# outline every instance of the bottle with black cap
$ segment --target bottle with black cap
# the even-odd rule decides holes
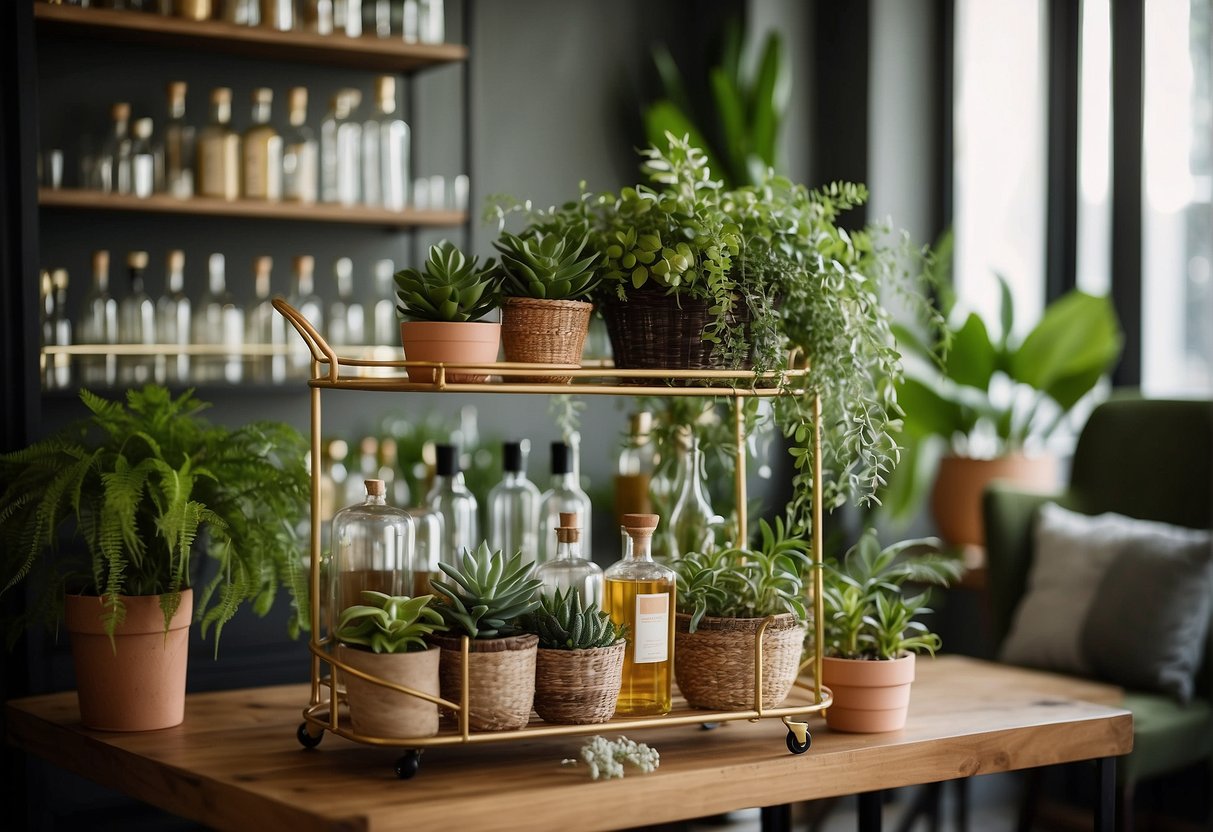
[[[442,542],[438,554],[441,562],[457,566],[463,549],[474,551],[481,541],[478,526],[478,505],[475,496],[467,489],[459,466],[456,446],[440,443],[436,448],[436,469],[433,485],[426,498],[426,505],[442,518]]]
[[[582,556],[592,560],[591,533],[591,501],[581,488],[573,471],[571,449],[565,442],[552,442],[551,447],[551,487],[542,495],[539,511],[539,552],[538,563],[545,563],[555,558],[556,542],[553,530],[561,526],[560,513],[577,513],[581,530]]]
[[[489,544],[492,549],[501,551],[508,556],[520,551],[524,561],[535,561],[538,555],[538,528],[540,493],[536,485],[528,479],[525,469],[523,443],[518,440],[504,443],[503,460],[503,478],[490,492],[488,498]]]

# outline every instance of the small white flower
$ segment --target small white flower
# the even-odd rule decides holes
[[[637,743],[622,736],[613,741],[596,735],[581,748],[580,757],[588,766],[591,779],[603,779],[622,778],[624,774],[624,762],[630,763],[644,773],[650,773],[659,766],[659,755],[657,751],[642,743]]]

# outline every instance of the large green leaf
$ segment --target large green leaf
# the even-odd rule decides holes
[[[965,431],[966,421],[962,406],[943,397],[933,388],[913,378],[908,378],[898,387],[898,403],[905,413],[904,430],[907,435],[918,437],[937,435],[949,440],[954,432]]]
[[[730,178],[735,185],[745,175],[749,144],[746,120],[746,110],[737,81],[736,76],[730,76],[723,68],[716,68],[710,72],[710,82],[724,145],[722,152],[726,155],[729,168]]]
[[[982,319],[975,313],[971,313],[962,326],[954,334],[951,349],[948,354],[945,366],[946,375],[958,384],[988,391],[990,381],[997,364],[997,352],[990,340],[988,331]]]
[[[672,103],[684,113],[690,113],[692,109],[690,99],[686,91],[684,80],[667,46],[663,42],[652,45],[651,55],[664,92],[664,98]]]
[[[679,137],[687,137],[691,145],[700,148],[706,155],[709,168],[715,177],[721,175],[725,169],[702,133],[686,112],[669,100],[659,100],[649,107],[644,114],[646,134],[651,145],[658,147],[665,147],[667,143],[666,132]]]
[[[768,35],[760,61],[759,69],[750,93],[749,112],[751,131],[750,152],[757,155],[766,166],[775,167],[777,163],[776,155],[777,135],[790,94],[790,74],[784,71],[783,48],[782,40],[776,31]]]
[[[1009,359],[1009,372],[1014,379],[1046,393],[1064,408],[1069,408],[1094,386],[1100,376],[1110,370],[1120,353],[1122,337],[1115,313],[1109,298],[1094,296],[1075,290],[1060,298],[1047,308],[1041,320]]]
[[[1000,349],[1005,352],[1012,332],[1014,321],[1014,303],[1009,283],[1003,275],[995,273],[999,284],[1000,294],[1000,320],[1001,328]]]

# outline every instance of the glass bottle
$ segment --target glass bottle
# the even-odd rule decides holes
[[[360,103],[361,95],[357,89],[342,89],[333,97],[330,111],[322,122],[320,145],[321,169],[321,196],[323,201],[349,205],[357,204],[360,198],[361,184],[361,126],[354,119],[354,113]]]
[[[621,523],[623,515],[632,513],[645,514],[652,513],[653,508],[649,493],[650,485],[656,462],[655,446],[650,437],[652,421],[651,413],[646,410],[631,414],[628,440],[620,454],[614,483],[615,515],[617,521]]]
[[[176,15],[185,19],[197,21],[204,21],[212,18],[213,8],[213,0],[175,0],[174,7]]]
[[[368,479],[364,482],[366,495],[364,502],[346,507],[335,513],[331,527],[331,574],[335,579],[330,581],[329,630],[331,634],[344,608],[362,603],[361,592],[369,590],[392,595],[413,595],[415,558],[415,525],[411,516],[404,510],[387,504],[385,484],[379,479]]]
[[[378,477],[384,480],[387,487],[389,498],[394,505],[407,506],[411,504],[411,496],[408,482],[399,466],[397,441],[391,437],[385,437],[379,441],[379,460]]]
[[[362,134],[363,146],[363,200],[365,204],[380,206],[393,210],[403,210],[406,205],[409,183],[410,127],[398,114],[396,78],[388,74],[376,78],[376,98],[375,113],[365,123]]]
[[[373,4],[372,17],[374,23],[375,35],[380,39],[391,37],[392,20],[392,0],[372,0]]]
[[[543,493],[540,503],[538,531],[539,537],[539,547],[538,564],[546,563],[555,556],[555,539],[550,530],[558,527],[561,512],[573,512],[579,515],[584,533],[582,550],[592,559],[591,533],[592,523],[591,502],[580,486],[574,473],[570,446],[562,442],[552,442],[551,447],[551,487]]]
[[[149,118],[141,118],[134,122],[129,163],[130,168],[127,178],[130,184],[130,192],[141,199],[152,196],[156,188],[156,170],[155,155],[151,139],[154,122]]]
[[[362,0],[333,0],[333,13],[334,27],[339,31],[343,31],[348,37],[360,37],[362,33]]]
[[[393,282],[395,270],[393,260],[384,259],[376,262],[374,268],[374,280],[376,296],[380,299],[374,304],[374,344],[378,346],[399,346],[400,341],[399,318],[397,313]]]
[[[350,258],[343,257],[334,262],[334,273],[337,291],[337,297],[330,305],[327,318],[329,342],[332,346],[357,346],[365,343],[365,317],[362,305],[353,299],[353,266]]]
[[[168,84],[168,118],[163,132],[160,156],[163,166],[164,189],[172,196],[183,199],[193,197],[194,190],[195,128],[185,121],[185,105],[187,86],[182,80]]]
[[[257,26],[260,21],[260,8],[257,0],[222,0],[222,19],[226,22],[243,26]]]
[[[403,0],[401,25],[402,33],[402,39],[407,43],[416,43],[419,39],[418,27],[419,23],[419,0]]]
[[[91,291],[86,297],[82,307],[78,326],[79,340],[82,345],[112,345],[118,342],[117,301],[109,294],[109,251],[100,250],[93,253],[93,278]],[[81,360],[82,383],[88,386],[112,386],[117,382],[117,357],[111,352],[106,354],[86,355]]]
[[[189,346],[191,330],[191,302],[184,292],[184,251],[174,250],[168,253],[166,268],[166,279],[165,294],[157,301],[157,342],[162,345],[169,345],[184,349]],[[164,377],[168,383],[184,383],[190,380],[190,369],[191,355],[183,351],[166,357]]]
[[[220,352],[198,357],[196,377],[199,381],[239,383],[242,376],[242,360],[239,352],[244,335],[243,312],[225,288],[225,262],[223,254],[215,253],[208,260],[208,292],[204,295],[192,320],[192,343],[202,346],[222,346],[231,350],[225,354]]]
[[[524,561],[535,561],[538,554],[538,531],[540,491],[526,476],[522,442],[513,441],[504,443],[503,460],[503,479],[492,488],[488,496],[489,544],[492,549],[501,551],[509,557],[521,550]]]
[[[302,0],[302,7],[299,13],[303,30],[322,35],[332,35],[334,26],[333,13],[333,0]]]
[[[273,308],[271,294],[272,257],[262,256],[255,259],[254,268],[255,303],[246,320],[246,343],[266,349],[267,353],[253,356],[250,365],[253,369],[252,376],[254,380],[262,383],[281,384],[286,380],[286,320]]]
[[[129,292],[118,304],[118,318],[119,344],[149,346],[155,344],[155,308],[152,300],[145,290],[143,275],[148,263],[147,251],[131,251],[127,257],[127,266],[130,283]],[[121,383],[129,385],[143,385],[152,380],[152,368],[154,363],[150,354],[120,355],[118,378]]]
[[[616,712],[619,716],[669,713],[672,703],[676,575],[671,569],[652,560],[651,541],[660,518],[653,514],[630,514],[623,517],[624,543],[622,559],[605,570],[605,608],[614,622],[627,627],[627,645],[622,674],[622,682]]]
[[[324,333],[324,307],[321,299],[314,292],[314,258],[308,254],[294,257],[294,279],[293,290],[288,302],[297,310],[320,332]],[[291,338],[289,350],[288,373],[292,378],[305,378],[310,375],[311,365],[311,353],[302,338]]]
[[[535,576],[543,582],[542,592],[549,595],[558,590],[567,591],[574,588],[578,590],[585,604],[595,603],[601,607],[603,600],[604,578],[603,570],[590,560],[582,556],[580,544],[579,516],[571,511],[560,514],[560,525],[553,530],[556,538],[556,553],[554,558],[536,569]]]
[[[104,145],[96,164],[97,181],[96,185],[103,193],[112,193],[127,194],[131,192],[129,177],[129,166],[131,147],[129,131],[130,105],[125,102],[118,102],[111,107],[113,126],[111,133]]]
[[[256,88],[252,94],[252,124],[245,133],[242,142],[242,194],[246,199],[278,201],[282,198],[283,143],[281,136],[270,124],[273,93],[270,88]]]
[[[418,15],[418,30],[419,38],[422,43],[439,44],[443,42],[445,35],[445,17],[443,0],[419,0]]]
[[[240,192],[240,137],[230,128],[231,106],[231,90],[227,88],[215,88],[211,94],[211,122],[200,131],[197,142],[197,191],[202,196],[230,200],[238,199]]]
[[[49,318],[46,328],[50,346],[70,346],[72,342],[72,323],[67,314],[68,271],[59,267],[51,273],[51,288],[53,295]],[[71,363],[69,354],[57,354],[47,359],[48,387],[61,389],[71,386]]]
[[[306,87],[293,87],[288,94],[289,116],[289,129],[283,138],[282,163],[283,172],[282,195],[284,200],[306,204],[314,204],[319,197],[318,178],[318,147],[314,132],[306,125],[308,93]]]
[[[415,564],[413,596],[431,594],[433,590],[430,584],[431,578],[447,579],[438,566],[444,538],[444,520],[442,514],[432,509],[424,507],[414,507],[407,510],[414,521],[416,534]]]
[[[698,437],[689,430],[681,433],[679,449],[679,472],[677,476],[679,487],[667,526],[664,552],[665,556],[676,559],[690,552],[710,552],[716,548],[718,534],[723,530],[724,519],[713,511],[704,481],[705,477],[704,460]]]
[[[436,466],[434,482],[426,498],[426,505],[441,515],[443,524],[443,537],[439,550],[439,560],[450,565],[457,565],[464,549],[475,551],[481,540],[478,527],[478,506],[476,498],[466,487],[459,467],[456,447],[449,444],[438,444],[436,448]]]
[[[260,0],[260,25],[280,31],[291,31],[294,27],[294,5],[293,0]]]

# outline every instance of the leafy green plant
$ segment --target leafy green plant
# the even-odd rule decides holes
[[[588,232],[578,238],[538,231],[521,237],[504,231],[494,245],[501,254],[500,269],[504,276],[503,291],[509,296],[556,300],[578,300],[586,298],[599,282],[594,268],[600,256],[594,251],[585,252],[589,239]]]
[[[468,258],[448,240],[430,247],[428,258],[422,270],[410,268],[397,272],[394,277],[397,290],[398,312],[402,318],[423,321],[457,322],[478,321],[498,305],[498,291],[495,276],[495,265],[491,262],[478,267],[478,257]]]
[[[376,653],[401,653],[428,649],[424,637],[447,629],[439,612],[429,604],[433,596],[427,595],[410,598],[406,596],[391,596],[380,592],[367,590],[361,593],[362,604],[351,606],[342,611],[333,636],[346,645],[364,647]]]
[[[523,562],[520,551],[507,559],[500,551],[495,552],[482,542],[476,552],[464,550],[459,568],[441,562],[440,567],[451,582],[435,579],[430,582],[441,601],[437,608],[445,623],[453,630],[460,630],[476,640],[512,635],[518,631],[517,620],[535,609],[540,604],[534,593],[543,584],[533,577],[533,564]]]
[[[213,625],[217,636],[243,603],[249,602],[258,615],[266,615],[284,584],[295,595],[291,634],[306,626],[306,585],[298,555],[305,548],[297,529],[309,502],[309,479],[305,464],[306,440],[288,425],[261,421],[235,429],[210,425],[200,414],[207,406],[188,391],[175,398],[164,388],[152,385],[127,391],[125,404],[82,390],[80,396],[90,415],[84,420],[26,448],[0,456],[0,476],[6,484],[0,498],[0,557],[4,593],[36,575],[37,597],[7,631],[10,644],[28,623],[58,620],[65,589],[104,597],[104,625],[111,636],[124,617],[123,595],[159,595],[167,626],[180,603],[180,591],[198,581],[204,582],[194,610],[204,636]],[[60,533],[68,530],[83,546],[60,552]],[[208,555],[215,571],[208,578],[194,556],[200,549]]]
[[[624,628],[614,623],[608,614],[598,608],[597,604],[584,605],[579,591],[575,587],[563,592],[559,590],[551,594],[541,594],[539,607],[531,614],[529,627],[539,636],[539,648],[572,650],[609,647],[624,637]]]
[[[916,618],[929,612],[926,592],[911,596],[902,594],[906,582],[944,586],[959,577],[962,568],[959,560],[939,554],[939,542],[933,539],[906,540],[881,548],[874,530],[868,529],[845,554],[841,562],[829,561],[824,566],[823,580],[824,634],[824,655],[842,658],[892,659],[908,652],[927,652],[933,655],[940,646],[941,639]]]

